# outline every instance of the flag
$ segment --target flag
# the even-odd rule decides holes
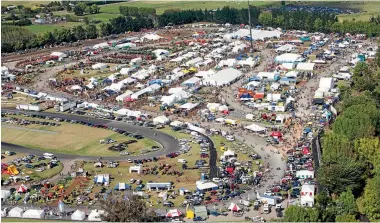
[[[64,212],[64,207],[65,209],[64,205],[65,206],[63,201],[61,200],[59,200],[58,207],[58,208],[60,212]]]

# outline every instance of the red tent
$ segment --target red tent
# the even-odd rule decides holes
[[[229,174],[232,174],[234,172],[234,168],[232,167],[227,167],[226,170]]]
[[[21,193],[25,193],[27,191],[27,187],[23,184],[21,184],[19,188],[18,187],[17,192]]]
[[[310,151],[308,147],[303,147],[302,152],[303,155],[309,155],[310,153]]]
[[[282,137],[282,133],[279,131],[273,131],[271,134],[272,137],[281,138]]]
[[[182,211],[181,213],[178,209],[172,209],[174,210],[170,210],[166,215],[166,217],[170,218],[177,217],[181,216],[182,215]]]

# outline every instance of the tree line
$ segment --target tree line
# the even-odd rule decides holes
[[[134,16],[151,15],[156,15],[156,9],[152,8],[140,7],[136,7],[120,6],[119,9],[120,14],[124,16]]]
[[[354,67],[352,86],[341,87],[341,100],[337,108],[339,114],[331,128],[322,138],[322,164],[317,174],[318,182],[323,190],[317,195],[315,208],[291,207],[285,211],[285,221],[302,222],[306,221],[339,222],[353,222],[358,221],[360,216],[365,221],[375,222],[380,220],[380,142],[379,138],[380,133],[380,47],[374,60],[368,63],[360,62]]]
[[[248,9],[240,9],[232,8],[227,6],[216,10],[185,10],[173,9],[165,11],[162,15],[156,15],[155,9],[120,6],[119,10],[122,15],[116,18],[110,19],[109,22],[99,24],[99,27],[89,23],[87,18],[84,19],[86,26],[78,26],[71,29],[64,29],[56,30],[39,35],[27,34],[33,37],[28,40],[20,42],[16,39],[2,46],[2,52],[12,52],[31,48],[40,47],[47,44],[59,44],[63,42],[72,42],[74,41],[107,36],[111,34],[118,34],[130,31],[139,31],[146,28],[161,27],[169,25],[178,25],[197,22],[208,22],[238,24],[246,24],[248,20]],[[263,11],[256,7],[251,6],[251,24],[268,26],[281,27],[288,29],[299,29],[312,32],[316,31],[325,32],[352,33],[350,34],[364,33],[370,36],[378,36],[380,33],[380,28],[377,18],[372,18],[369,22],[355,21],[350,21],[338,22],[336,15],[320,12],[288,11],[280,9],[275,9],[271,11]],[[72,9],[75,14],[82,15],[85,13],[99,13],[99,7],[94,4],[90,5],[79,1]],[[1,32],[2,36],[7,36],[8,29]],[[27,30],[13,29],[18,30],[24,34]]]

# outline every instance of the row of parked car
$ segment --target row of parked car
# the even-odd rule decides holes
[[[4,115],[0,122],[3,122],[16,125],[27,125],[36,124],[41,125],[54,126],[58,126],[62,125],[60,123],[50,122],[35,120],[27,120],[25,119],[12,117],[8,118],[4,118],[5,117]]]

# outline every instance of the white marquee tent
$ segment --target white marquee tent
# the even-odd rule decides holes
[[[298,54],[289,53],[285,53],[280,55],[275,58],[275,62],[280,63],[289,63],[300,62],[302,60],[302,56]]]
[[[1,200],[3,201],[7,199],[9,196],[10,198],[11,192],[8,190],[1,190]]]
[[[18,207],[15,207],[11,209],[8,213],[8,217],[13,218],[21,218],[24,211],[22,208]]]
[[[100,215],[104,214],[106,212],[103,210],[92,210],[88,217],[88,221],[101,221]]]
[[[315,63],[298,63],[298,64],[296,68],[298,70],[310,71],[314,70]]]
[[[169,118],[168,118],[165,116],[157,116],[159,117],[155,117],[153,120],[153,123],[158,124],[166,124],[170,122]]]
[[[219,86],[230,84],[236,80],[244,74],[240,71],[233,68],[228,68],[223,70],[222,70],[204,79],[202,82],[204,85],[208,85]]]
[[[245,127],[246,129],[256,132],[265,132],[266,130],[266,128],[258,125],[256,124],[252,124],[250,125]]]
[[[22,218],[27,218],[40,219],[44,218],[45,214],[44,210],[30,209],[28,210],[27,210],[23,213]]]
[[[71,216],[71,220],[78,221],[83,221],[86,217],[86,216],[85,212],[78,210],[76,210]]]

